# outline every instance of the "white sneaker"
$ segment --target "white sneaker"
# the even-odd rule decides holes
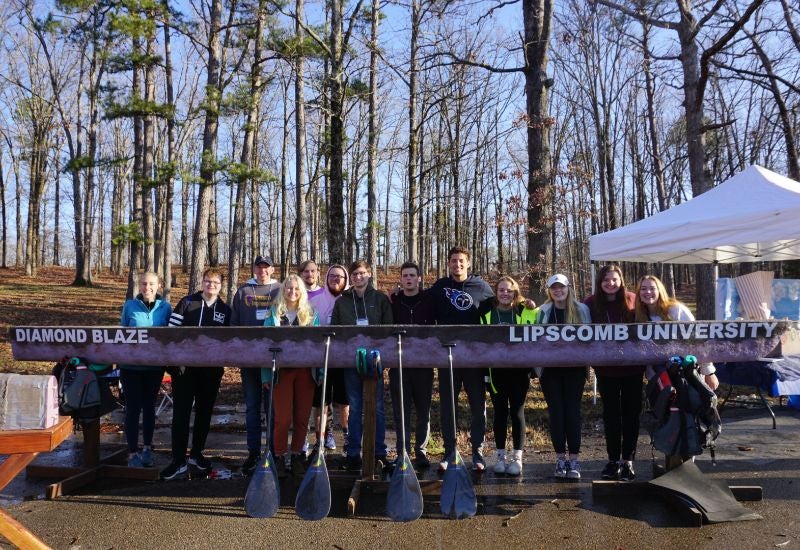
[[[493,468],[494,473],[499,475],[507,473],[507,468],[505,450],[496,450],[497,460]]]
[[[438,468],[439,472],[444,472],[447,470],[448,466],[448,462],[445,458],[443,460],[439,462],[439,464]]]
[[[336,444],[335,439],[333,433],[329,431],[326,435],[325,440],[325,448],[329,450],[335,450],[336,448]]]
[[[557,478],[567,478],[567,461],[565,457],[558,457],[555,468],[554,475]]]
[[[580,467],[579,463],[577,459],[571,459],[567,464],[567,468],[566,477],[570,479],[580,479],[581,475],[580,474]]]
[[[511,459],[506,462],[505,474],[513,476],[517,476],[521,475],[522,471],[522,450],[513,450],[511,455]]]

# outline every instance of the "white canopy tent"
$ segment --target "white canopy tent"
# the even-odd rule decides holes
[[[592,261],[622,261],[689,264],[776,261],[800,258],[800,183],[758,166],[753,165],[714,188],[686,202],[629,225],[590,237],[590,257]]]

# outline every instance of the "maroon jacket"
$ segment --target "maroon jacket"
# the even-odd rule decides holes
[[[595,297],[598,295],[592,295],[585,299],[584,303],[590,308],[592,323],[629,323],[633,321],[633,312],[635,305],[635,293],[626,290],[625,295],[625,303],[618,300],[611,302],[607,302],[607,307],[605,313],[598,312],[595,307]],[[595,367],[596,375],[601,376],[616,377],[642,375],[646,367],[637,365],[619,365],[617,366],[607,366]]]

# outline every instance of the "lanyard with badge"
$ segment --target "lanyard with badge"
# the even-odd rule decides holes
[[[255,286],[253,290],[254,294],[254,301],[256,308],[256,319],[259,321],[264,321],[269,315],[270,309],[269,302],[271,302],[272,283],[270,283],[269,289],[267,295],[269,298],[267,307],[263,309],[259,308],[258,301],[258,296],[256,293]]]
[[[357,326],[368,326],[369,322],[367,314],[367,308],[366,303],[364,297],[362,297],[363,311],[363,317],[360,316],[357,305],[357,296],[355,292],[353,294],[354,308]]]

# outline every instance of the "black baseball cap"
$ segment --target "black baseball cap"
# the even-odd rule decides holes
[[[253,266],[256,266],[260,264],[266,264],[269,266],[273,266],[273,262],[270,256],[264,255],[257,255],[254,261],[253,262]]]

